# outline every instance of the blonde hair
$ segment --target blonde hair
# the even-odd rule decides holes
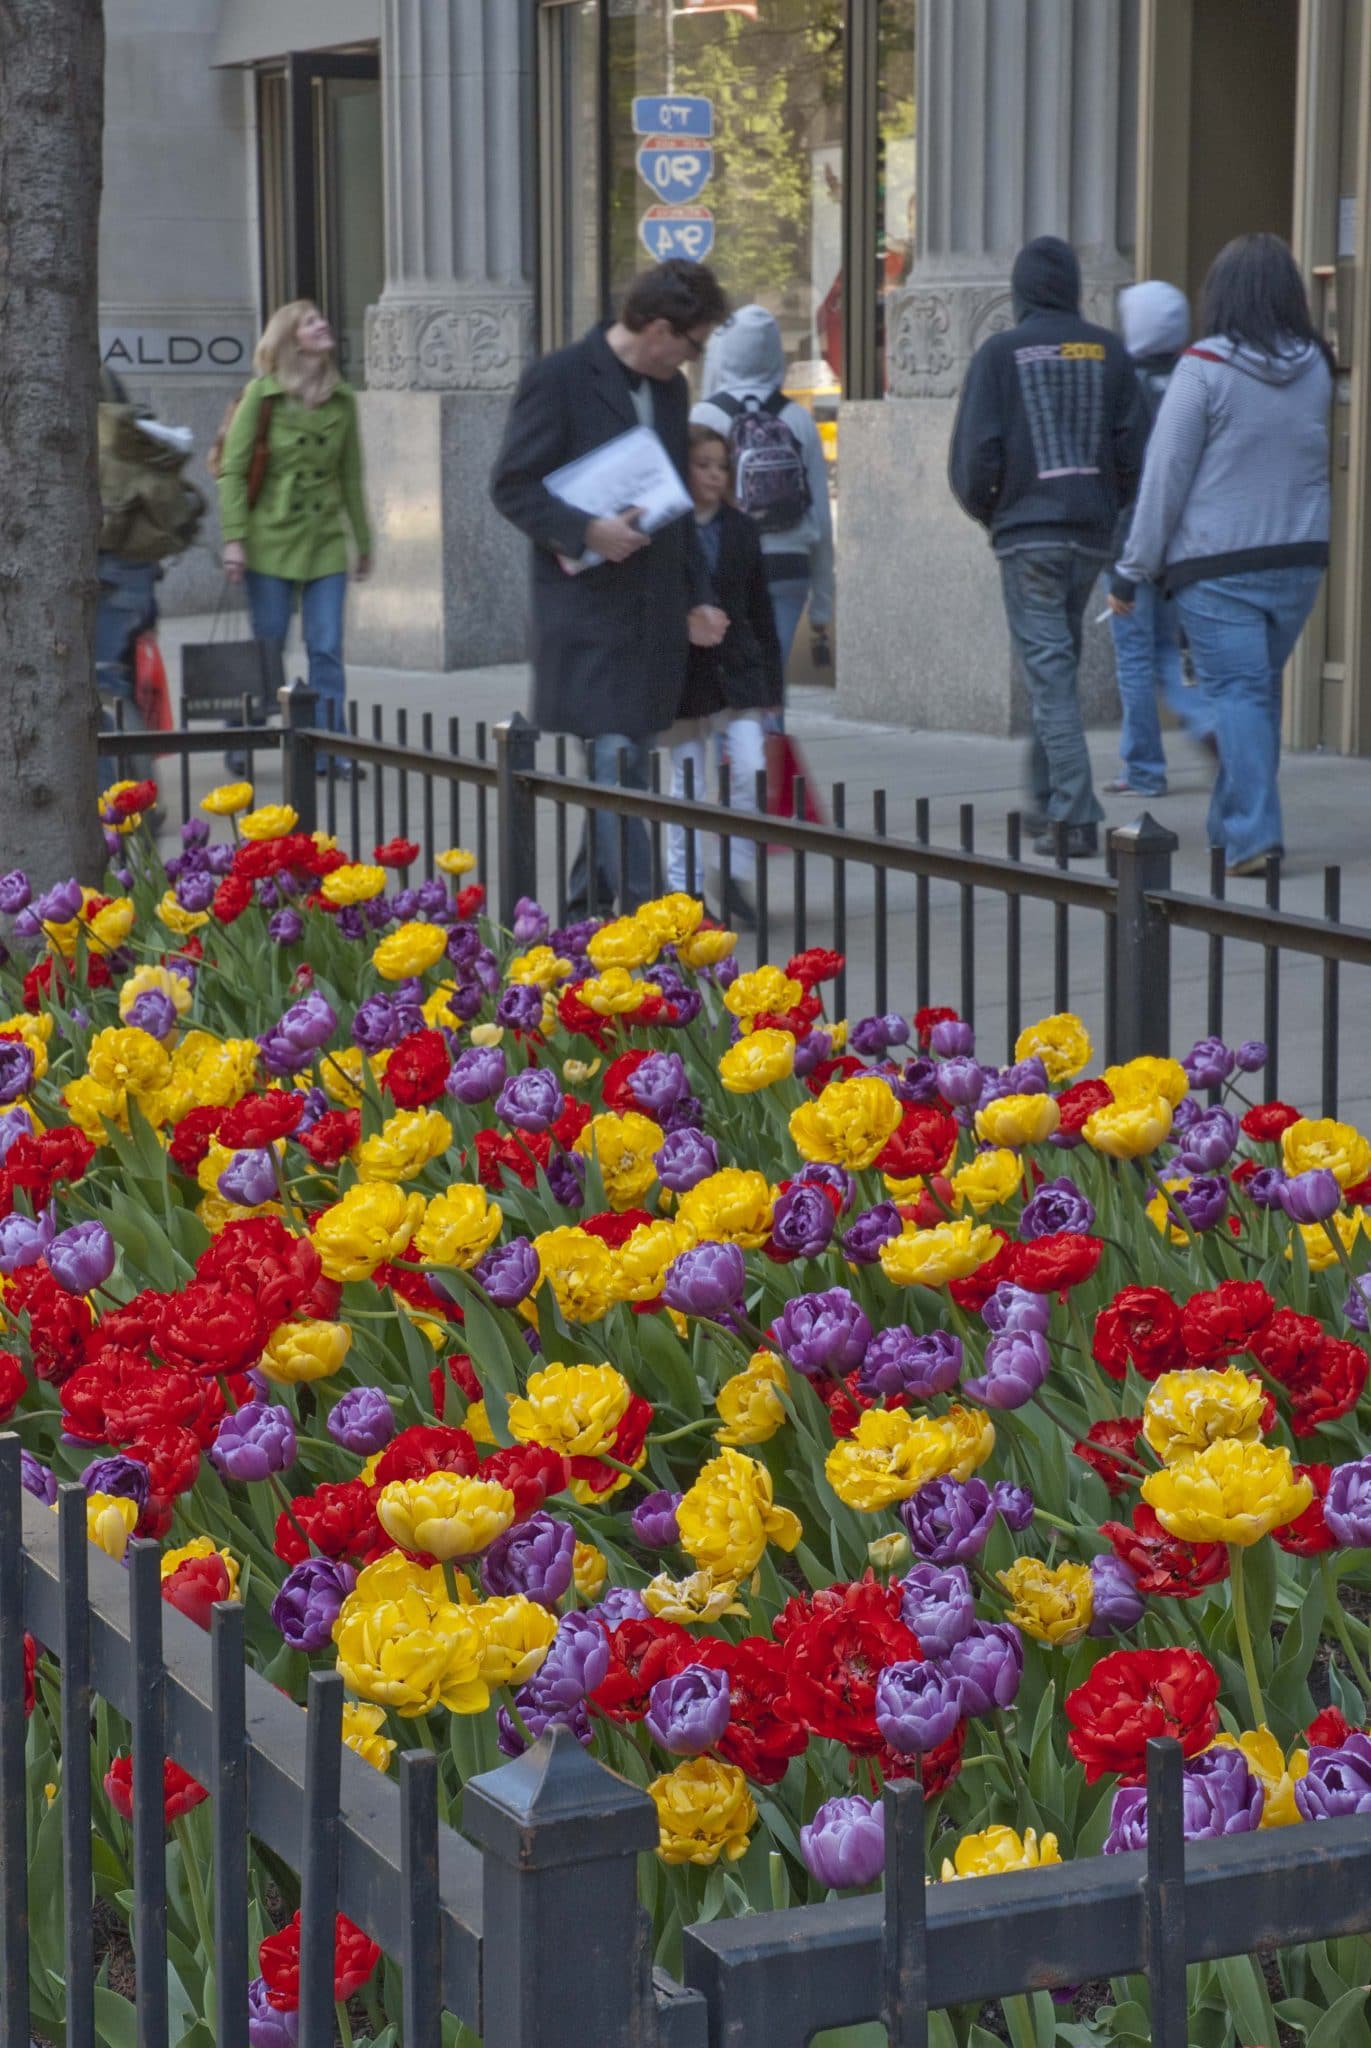
[[[330,397],[341,380],[335,356],[332,352],[325,358],[305,359],[299,352],[296,339],[299,327],[307,315],[319,311],[313,300],[297,299],[278,308],[270,317],[254,351],[253,364],[258,376],[275,376],[285,394],[309,406],[320,406]]]

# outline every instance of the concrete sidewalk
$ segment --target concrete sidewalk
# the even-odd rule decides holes
[[[1006,814],[1021,803],[1022,741],[914,731],[839,718],[830,689],[808,685],[789,692],[788,727],[805,756],[828,816],[832,784],[844,785],[848,826],[857,833],[871,830],[873,792],[884,789],[891,837],[913,837],[916,798],[930,799],[932,841],[948,848],[959,844],[959,806],[975,803],[977,849],[1003,854]],[[1371,922],[1371,834],[1366,825],[1371,765],[1362,760],[1306,753],[1287,756],[1282,773],[1286,847],[1281,904],[1309,916],[1322,917],[1325,863],[1341,863],[1344,920]],[[474,750],[474,728],[528,707],[527,671],[510,667],[437,674],[349,667],[349,686],[365,734],[379,706],[386,739],[394,739],[396,710],[408,713],[410,745],[419,745],[422,715],[433,713],[438,747],[445,750],[448,718],[460,717],[463,753]],[[1316,1113],[1320,1095],[1322,973],[1317,963],[1288,954],[1280,978],[1280,1092]],[[1204,826],[1209,788],[1208,760],[1175,731],[1167,736],[1172,794],[1146,806],[1181,839],[1173,874],[1178,889],[1207,895],[1210,873]],[[1004,900],[978,892],[973,941],[976,1022],[987,1058],[1004,1056]],[[1371,991],[1371,969],[1342,971],[1340,1110],[1371,1120],[1371,1034],[1362,1021]],[[875,905],[871,871],[847,867],[848,1012],[861,1016],[874,1001]],[[961,893],[948,884],[929,891],[933,999],[958,1005],[962,991]],[[1181,1051],[1205,1030],[1207,947],[1201,938],[1179,933],[1173,939],[1173,1041]],[[1231,1040],[1263,1035],[1263,956],[1256,946],[1226,948],[1224,1026]],[[1071,1001],[1095,1031],[1102,1030],[1103,929],[1094,915],[1075,911],[1070,918]],[[889,1001],[907,1011],[914,1003],[914,881],[889,877]],[[1052,910],[1026,903],[1023,914],[1023,1014],[1027,1019],[1052,1006]],[[827,861],[805,864],[806,936],[812,944],[832,936],[833,877]],[[773,958],[789,950],[794,862],[774,855],[768,866]],[[207,636],[208,620],[166,620],[160,632],[175,697],[179,644]],[[546,901],[555,902],[553,822],[540,819],[537,874]],[[1116,733],[1090,735],[1097,786],[1118,772]],[[1143,807],[1137,800],[1104,798],[1110,824],[1129,823]],[[1265,900],[1262,881],[1229,881],[1230,900],[1256,905]],[[206,756],[193,767],[194,794],[222,775],[218,756]],[[376,791],[371,781],[361,788],[360,824],[364,842],[373,829]],[[385,777],[385,830],[397,827],[395,777]],[[280,787],[277,760],[265,759],[259,781],[265,796]],[[464,792],[463,838],[473,844],[475,827],[471,792]],[[410,831],[423,819],[418,779],[410,792]],[[438,791],[438,842],[445,840],[448,805]],[[346,836],[350,800],[340,792],[340,828]],[[1104,873],[1103,859],[1072,865],[1083,873]],[[300,673],[304,663],[288,654],[287,674]],[[539,748],[551,766],[551,741]]]

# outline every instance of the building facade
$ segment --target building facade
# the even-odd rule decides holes
[[[991,557],[946,491],[946,451],[960,378],[979,340],[1009,322],[1008,267],[1024,238],[1062,233],[1080,252],[1089,312],[1109,321],[1118,287],[1136,275],[1165,275],[1197,294],[1208,262],[1231,234],[1261,226],[1291,237],[1340,363],[1334,433],[1335,541],[1327,592],[1293,666],[1287,722],[1292,743],[1371,753],[1368,331],[1366,167],[1371,160],[1371,39],[1366,0],[107,0],[109,51],[101,291],[104,355],[164,417],[190,423],[203,447],[243,379],[263,313],[290,296],[317,296],[335,322],[360,399],[379,554],[375,579],[355,596],[349,643],[356,657],[385,665],[459,669],[523,654],[523,547],[489,510],[485,482],[510,395],[530,354],[573,337],[610,308],[632,272],[661,253],[706,256],[735,300],[760,299],[777,315],[787,347],[787,390],[813,409],[828,451],[838,537],[837,696],[847,711],[903,723],[1004,733],[1022,728]],[[171,571],[167,602],[197,609],[215,603],[220,584],[209,548]],[[1110,661],[1098,641],[1085,667],[1088,709],[1112,712]]]

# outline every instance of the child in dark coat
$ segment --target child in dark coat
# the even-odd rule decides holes
[[[675,723],[666,737],[672,756],[672,795],[685,797],[687,764],[692,765],[694,796],[704,797],[711,739],[718,759],[728,758],[731,808],[756,814],[756,778],[765,766],[764,714],[782,704],[783,669],[757,525],[729,501],[731,482],[728,443],[715,429],[695,424],[689,432],[689,482],[700,544],[709,568],[716,602],[730,620],[728,632],[717,648],[690,648],[687,682]],[[750,929],[757,918],[749,887],[755,875],[756,847],[751,840],[730,840],[729,881],[721,908],[728,922]],[[693,842],[693,893],[703,893],[703,840],[681,826],[668,831],[668,883],[671,890],[685,890],[690,866],[686,840]]]

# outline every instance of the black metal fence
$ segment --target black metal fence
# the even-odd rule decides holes
[[[1226,901],[1222,854],[1213,854],[1208,895],[1174,887],[1175,835],[1147,817],[1110,834],[1105,876],[1023,858],[1021,816],[1006,818],[1003,854],[978,849],[975,806],[960,804],[956,847],[933,843],[930,799],[915,799],[913,836],[891,836],[887,791],[874,790],[869,827],[855,822],[841,782],[824,792],[831,823],[806,821],[804,783],[796,784],[794,818],[777,818],[664,794],[656,756],[649,790],[597,785],[569,773],[566,739],[556,740],[551,766],[538,764],[538,734],[518,715],[492,728],[476,722],[469,752],[456,716],[440,736],[430,713],[420,719],[417,746],[402,708],[387,739],[381,706],[372,706],[371,735],[362,736],[355,703],[346,734],[314,727],[315,697],[298,681],[282,691],[283,726],[160,733],[153,744],[178,758],[182,818],[192,813],[191,759],[232,749],[280,761],[284,790],[305,828],[341,832],[354,850],[396,834],[420,846],[416,871],[430,876],[442,845],[468,842],[506,927],[521,896],[538,897],[565,920],[572,834],[612,819],[622,858],[630,819],[647,827],[653,889],[665,887],[664,835],[673,826],[687,830],[688,887],[704,886],[694,869],[696,839],[718,839],[721,889],[729,883],[732,841],[757,845],[754,956],[758,963],[821,942],[848,956],[835,988],[835,1015],[954,1002],[988,1045],[1001,1026],[1008,1059],[1024,1021],[1047,1008],[1080,1010],[1109,1060],[1170,1051],[1202,1033],[1263,1037],[1271,1051],[1261,1086],[1274,1098],[1287,1078],[1286,1047],[1297,1098],[1331,1116],[1343,1100],[1371,1101],[1371,1058],[1356,1019],[1371,988],[1371,929],[1341,923],[1342,870],[1325,868],[1321,917],[1283,907],[1280,863],[1269,863],[1262,905]],[[1296,1035],[1285,1028],[1292,982],[1302,1011],[1318,1021]],[[148,741],[115,734],[101,744],[128,757]],[[1357,976],[1355,1002],[1344,1000],[1347,975]]]
[[[158,1545],[133,1542],[125,1571],[87,1543],[84,1489],[63,1486],[55,1516],[21,1490],[19,1439],[0,1434],[0,2048],[30,2048],[30,1814],[26,1786],[24,1631],[43,1643],[60,1668],[62,1967],[65,2048],[86,2048],[97,2039],[91,1839],[92,1703],[103,1698],[131,1724],[133,1761],[133,1937],[138,2048],[170,2048],[163,1758],[170,1755],[210,1790],[214,2009],[202,2016],[219,2048],[245,2048],[248,2038],[248,1851],[251,1838],[298,1878],[301,1907],[299,2048],[333,2048],[334,1913],[345,1911],[398,1965],[402,1990],[390,2018],[405,2048],[440,2048],[457,2021],[490,2048],[795,2048],[825,2029],[881,2021],[893,2048],[924,2048],[930,2010],[1134,1975],[1146,1981],[1153,2048],[1186,2048],[1186,1964],[1363,1931],[1371,1926],[1371,1817],[1342,1820],[1186,1846],[1182,1840],[1181,1751],[1173,1741],[1149,1745],[1147,1852],[1089,1859],[1015,1875],[927,1887],[922,1795],[912,1781],[886,1787],[886,1874],[882,1893],[693,1926],[684,1931],[684,1984],[653,1968],[648,1920],[637,1904],[637,1858],[657,1843],[651,1800],[589,1758],[564,1728],[516,1761],[466,1784],[459,1834],[438,1819],[438,1758],[425,1748],[402,1754],[398,1787],[341,1744],[341,1678],[312,1673],[306,1713],[245,1666],[242,1609],[218,1603],[209,1635],[160,1600]]]

